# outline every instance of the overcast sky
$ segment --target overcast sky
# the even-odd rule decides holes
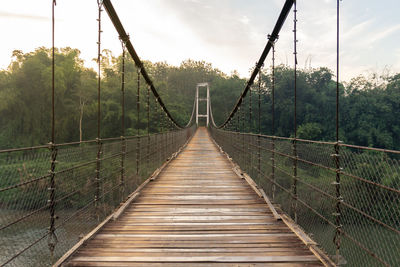
[[[205,60],[229,75],[235,69],[244,77],[249,77],[249,69],[255,65],[266,43],[267,34],[271,32],[285,0],[114,0],[113,4],[140,57],[145,60],[158,61],[165,61],[173,65],[179,65],[181,61],[186,59]],[[400,0],[342,0],[341,5],[341,80],[347,80],[360,74],[380,73],[388,67],[392,73],[400,71]],[[40,46],[51,47],[51,0],[15,0],[4,2],[0,7],[0,36],[0,68],[5,69],[10,62],[12,51],[16,49],[29,52]],[[336,0],[298,0],[298,60],[300,68],[325,66],[335,69],[336,51]],[[69,46],[80,49],[87,66],[95,66],[92,60],[97,55],[97,0],[57,0],[56,13],[56,46],[61,47]],[[278,63],[293,65],[293,12],[291,12],[281,32],[280,38],[276,46]],[[102,47],[112,50],[115,56],[121,54],[121,46],[118,36],[105,12],[103,12],[103,24]],[[271,64],[269,55],[266,65]]]

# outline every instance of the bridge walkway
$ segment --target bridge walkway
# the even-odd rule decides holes
[[[246,181],[238,176],[232,169],[232,165],[212,141],[205,128],[199,128],[193,138],[180,154],[168,164],[156,179],[150,182],[142,189],[138,198],[126,208],[124,212],[117,220],[106,223],[96,234],[69,257],[63,266],[323,266],[318,257],[314,255],[284,222],[276,220],[264,199],[259,197]]]

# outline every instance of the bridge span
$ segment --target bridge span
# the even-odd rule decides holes
[[[254,186],[232,169],[234,165],[219,149],[213,142],[206,128],[198,128],[194,136],[180,154],[167,165],[155,179],[147,183],[142,189],[130,196],[134,199],[119,216],[120,210],[108,217],[104,223],[58,261],[56,265],[67,266],[161,266],[195,266],[322,266],[330,263],[323,260],[323,256],[305,244],[307,237],[300,232],[295,232],[289,221],[280,219],[273,207],[268,205]]]

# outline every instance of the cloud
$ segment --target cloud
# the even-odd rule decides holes
[[[11,19],[24,19],[28,20],[45,21],[49,21],[50,17],[42,16],[27,14],[23,14],[15,13],[0,11],[0,18]]]
[[[374,32],[371,37],[367,39],[368,44],[371,44],[380,41],[385,38],[397,31],[400,30],[400,24],[397,24],[383,31],[378,32]]]

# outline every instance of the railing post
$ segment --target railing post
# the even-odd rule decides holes
[[[136,184],[137,184],[139,176],[139,172],[140,156],[140,67],[138,67],[137,72],[137,124],[136,151]]]
[[[293,150],[293,174],[292,197],[292,203],[291,207],[292,209],[292,213],[294,217],[294,220],[297,224],[297,165],[298,161],[297,148],[297,110],[297,11],[296,0],[294,0],[294,11],[293,9],[294,17],[294,31],[293,29],[294,37],[294,127]]]
[[[97,18],[98,24],[98,56],[97,60],[98,66],[98,80],[97,115],[97,137],[96,139],[98,151],[97,149],[96,163],[95,190],[95,199],[94,197],[96,211],[96,215],[98,220],[100,220],[99,202],[100,196],[100,177],[101,159],[101,155],[102,145],[100,137],[101,121],[101,105],[100,107],[101,101],[101,31],[102,33],[101,24],[102,1],[98,0],[98,20]]]
[[[120,177],[121,201],[125,200],[124,199],[125,191],[125,167],[126,149],[126,141],[125,136],[121,136],[121,161],[120,165],[121,165]]]
[[[53,259],[55,247],[58,241],[55,232],[55,221],[56,217],[55,212],[55,188],[56,190],[55,181],[55,172],[56,164],[57,152],[57,148],[54,143],[50,143],[51,158],[50,179],[50,183],[48,189],[49,193],[49,197],[48,202],[50,214],[50,224],[49,228],[48,245],[50,251],[51,257],[51,262],[53,262]]]
[[[241,165],[242,170],[246,170],[246,158],[247,158],[245,154],[245,133],[244,135],[245,129],[245,111],[244,100],[246,99],[243,99],[243,109],[241,113],[242,117],[242,127],[241,131],[242,137],[242,167]]]
[[[272,90],[271,94],[272,98],[272,136],[276,135],[275,134],[275,42],[272,42]],[[275,193],[276,189],[275,180],[275,138],[272,138],[272,157],[271,161],[272,165],[271,175],[272,181],[272,200],[275,201]]]
[[[292,142],[293,156],[293,174],[292,193],[292,206],[291,204],[292,213],[294,220],[297,224],[297,168],[298,162],[297,149],[296,138],[293,138]]]
[[[124,199],[125,189],[125,168],[124,166],[126,154],[126,149],[125,128],[125,62],[126,44],[126,40],[121,39],[122,49],[122,61],[121,82],[121,107],[122,111],[121,126],[121,164],[120,181],[121,201],[125,200]]]
[[[98,147],[96,158],[96,169],[95,174],[96,172],[95,183],[95,197],[94,202],[95,200],[96,213],[97,219],[100,220],[99,199],[100,201],[100,182],[101,176],[100,178],[101,163],[102,143],[100,138],[96,138],[97,147]]]
[[[252,174],[253,172],[253,154],[251,148],[252,150],[253,140],[253,135],[248,135],[248,148],[250,167],[249,165],[249,170],[248,170],[250,175],[253,176]],[[249,93],[249,122],[248,132],[251,133],[252,133],[253,128],[252,119],[252,89],[250,86]]]
[[[161,155],[162,151],[161,151],[162,129],[162,125],[161,118],[160,114],[158,110],[158,101],[156,97],[155,99],[156,104],[155,106],[155,110],[157,117],[158,124],[158,128],[157,130],[158,132],[156,138],[156,146],[158,151],[157,156],[158,154],[158,166],[161,166]]]
[[[339,267],[340,263],[340,258],[341,236],[342,232],[341,213],[341,204],[343,201],[341,194],[341,179],[340,175],[341,171],[340,162],[340,152],[339,129],[339,68],[339,35],[340,31],[339,26],[339,20],[340,2],[341,1],[337,0],[337,33],[336,31],[337,36],[336,67],[337,67],[336,84],[336,142],[334,147],[335,151],[334,157],[336,170],[336,178],[334,183],[335,187],[336,195],[336,202],[334,216],[336,217],[335,224],[336,228],[335,235],[333,241],[335,245],[336,249],[336,263]]]
[[[336,177],[335,182],[331,183],[335,186],[336,196],[335,211],[333,214],[335,217],[335,222],[336,228],[335,235],[333,241],[335,245],[336,251],[336,264],[339,265],[340,261],[340,257],[341,235],[341,231],[342,227],[341,220],[341,204],[343,201],[343,199],[341,195],[340,186],[341,185],[340,176],[341,171],[340,164],[340,156],[339,151],[340,145],[340,141],[339,141],[335,143],[334,148],[335,152],[336,153],[331,156],[334,158],[336,170]]]
[[[262,70],[261,68],[259,74],[258,93],[258,129],[257,144],[258,150],[257,154],[258,158],[257,166],[258,170],[258,178],[259,184],[261,181],[261,135],[261,90],[262,74]]]
[[[235,151],[239,150],[238,148],[239,144],[240,136],[239,131],[240,133],[240,106],[238,107],[237,116],[236,132],[236,136],[238,136],[238,138],[234,138],[238,140],[235,140],[235,142],[237,145],[235,145]],[[241,152],[238,157],[236,157],[238,158],[234,160],[238,163],[239,163],[240,158],[241,154]],[[239,152],[241,151],[237,151]]]
[[[52,121],[51,136],[50,148],[51,154],[50,179],[49,188],[48,186],[49,196],[48,203],[49,207],[50,217],[49,233],[48,238],[48,247],[50,251],[51,257],[51,263],[53,263],[54,252],[57,242],[57,238],[55,234],[55,218],[56,220],[55,211],[55,173],[57,153],[57,148],[54,143],[55,143],[55,8],[56,2],[53,0],[52,3],[52,110],[51,117]]]
[[[147,86],[147,153],[146,158],[147,162],[146,163],[147,169],[146,171],[148,172],[150,168],[149,169],[150,161],[150,86]]]

